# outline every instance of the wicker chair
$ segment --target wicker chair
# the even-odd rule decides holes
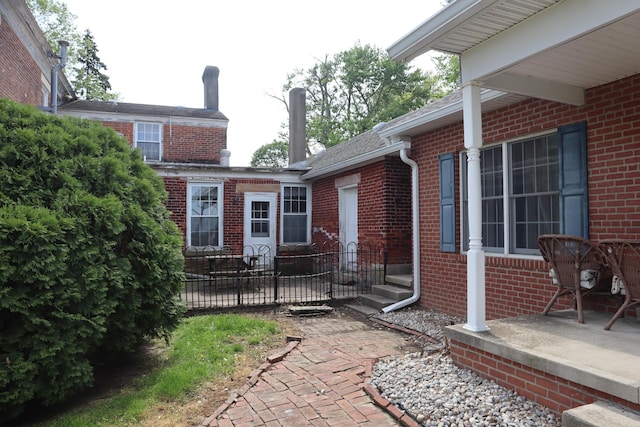
[[[605,330],[609,330],[618,318],[623,317],[626,310],[640,303],[640,241],[628,241],[617,239],[599,242],[602,251],[607,257],[609,263],[613,274],[622,282],[624,295],[624,300],[614,315],[605,327]]]
[[[543,315],[547,315],[552,307],[559,297],[568,294],[573,295],[579,323],[584,323],[584,318],[582,306],[582,297],[587,294],[598,291],[611,284],[611,273],[606,261],[606,257],[597,244],[577,236],[552,234],[538,236],[538,246],[543,257],[551,265],[554,281],[559,287],[543,311]]]

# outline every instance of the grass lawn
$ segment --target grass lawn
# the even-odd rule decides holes
[[[271,352],[285,345],[285,320],[274,315],[228,314],[219,314],[185,318],[172,336],[171,342],[154,341],[126,364],[108,369],[105,373],[97,375],[96,390],[72,403],[67,409],[33,425],[69,427],[76,426],[190,426],[199,424],[225,401],[230,391],[244,385],[249,372],[258,367]]]

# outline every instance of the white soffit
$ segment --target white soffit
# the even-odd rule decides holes
[[[603,2],[599,0],[566,0],[545,9],[514,27],[510,28],[466,51],[461,54],[463,82],[476,80],[485,81],[491,76],[504,72],[514,75],[554,82],[584,89],[609,82],[638,72],[640,67],[638,61],[627,61],[627,56],[638,58],[640,54],[636,49],[640,44],[640,29],[637,25],[640,2],[634,1]],[[600,78],[589,78],[589,85],[585,87],[586,79],[576,79],[574,72],[591,73],[591,66],[599,67],[603,72]],[[623,61],[617,71],[608,63],[602,64],[602,57]],[[534,63],[538,72],[533,74]]]
[[[408,61],[417,57],[431,50],[459,54],[477,45],[511,27],[559,1],[560,0],[455,0],[388,48],[391,58],[395,60]]]
[[[640,72],[640,13],[635,13],[620,20],[604,29],[592,32],[555,48],[541,53],[523,62],[511,66],[508,70],[511,73],[530,76],[560,82],[569,82],[573,85],[585,88],[590,88],[622,78]]]
[[[608,83],[640,72],[640,0],[619,0],[613,1],[591,0],[456,0],[389,48],[390,56],[396,60],[412,59],[430,50],[461,54],[462,82],[476,81],[488,88],[578,105],[583,103],[585,89]]]
[[[476,14],[466,22],[448,33],[433,44],[433,49],[443,51],[455,53],[461,53],[505,31],[560,1],[558,0],[504,0],[500,1],[479,1],[479,5],[488,5],[481,12]]]

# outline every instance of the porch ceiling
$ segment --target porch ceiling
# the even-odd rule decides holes
[[[456,0],[387,49],[392,58],[398,60],[410,60],[428,51],[433,50],[461,55],[463,82],[475,81],[489,88],[580,105],[584,90],[626,77],[640,72],[640,2],[604,2],[597,0]]]

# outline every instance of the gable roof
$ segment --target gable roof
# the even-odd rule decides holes
[[[306,163],[308,167],[317,172],[322,171],[330,172],[337,165],[356,162],[362,162],[367,154],[372,153],[384,148],[385,142],[376,131],[370,130],[347,141],[345,141],[326,150],[320,152],[308,158]]]
[[[311,169],[303,175],[304,180],[322,176],[330,175],[378,161],[385,156],[394,154],[396,155],[401,148],[409,146],[406,143],[394,144],[389,140],[382,138],[379,133],[380,129],[385,127],[390,123],[398,122],[404,115],[387,123],[382,123],[375,127],[375,130],[370,130],[358,135],[351,139],[338,144],[320,152],[308,158],[306,162],[306,166]]]

